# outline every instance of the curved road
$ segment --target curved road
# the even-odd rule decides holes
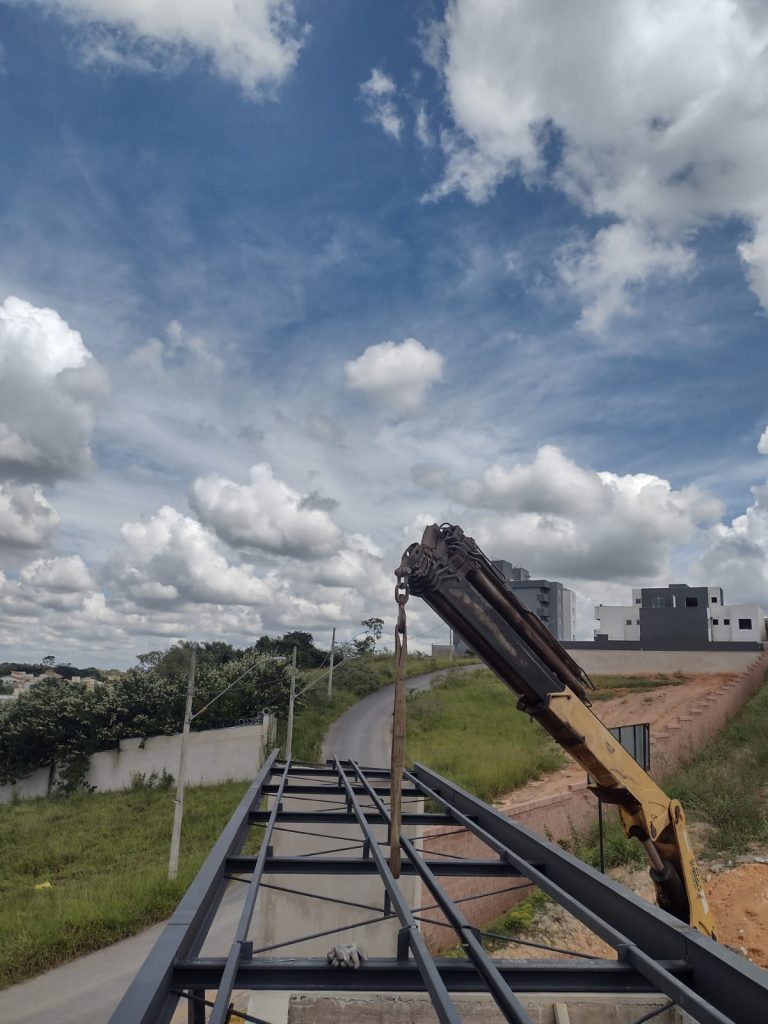
[[[365,767],[385,767],[389,765],[391,754],[391,725],[394,685],[390,685],[360,700],[331,725],[322,747],[323,760],[336,756],[345,759],[353,759]],[[436,677],[444,674],[446,670],[439,670],[407,679],[406,686],[408,691],[427,689]],[[475,670],[483,666],[477,664],[456,667],[456,671]]]
[[[65,964],[38,977],[0,992],[0,1020],[5,1024],[70,1024],[104,1024],[141,965],[164,926],[163,922],[133,937]],[[390,685],[359,701],[331,726],[323,746],[323,758],[334,755],[354,759],[365,766],[388,766],[390,759],[392,706],[394,686]],[[243,898],[236,885],[229,887],[202,951],[211,955],[227,948],[239,916]],[[409,691],[427,689],[441,670],[408,679],[406,684]],[[477,669],[479,665],[468,665],[458,669]]]

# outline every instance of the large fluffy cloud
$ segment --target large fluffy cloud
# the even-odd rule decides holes
[[[736,517],[729,523],[717,523],[711,530],[708,543],[697,564],[698,576],[712,585],[723,585],[727,599],[735,601],[757,601],[768,611],[768,483],[753,488],[754,501],[743,514]]]
[[[91,466],[90,438],[96,406],[107,388],[106,374],[85,346],[79,333],[68,325],[55,310],[36,307],[19,298],[9,297],[0,306],[0,477],[43,482],[83,475]]]
[[[444,360],[442,355],[434,349],[427,349],[418,339],[406,338],[400,345],[389,340],[370,346],[357,358],[344,364],[348,386],[401,413],[413,412],[421,406],[431,385],[442,378]]]
[[[40,546],[47,542],[60,521],[59,514],[46,499],[38,485],[6,483],[0,483],[0,543],[8,546],[33,547]]]
[[[175,0],[156,2],[145,0],[35,0],[38,4],[88,28],[82,44],[82,54],[87,61],[128,67],[135,70],[172,70],[183,65],[189,53],[205,56],[222,77],[237,82],[247,94],[254,96],[282,81],[295,65],[301,44],[302,32],[296,24],[293,0]]]
[[[254,605],[265,603],[270,597],[269,587],[249,568],[230,564],[217,547],[215,536],[197,521],[166,505],[147,521],[123,523],[121,533],[127,549],[117,561],[116,577],[127,594],[142,604],[172,602],[178,599],[206,603]]]
[[[721,503],[694,486],[675,489],[666,479],[643,473],[622,475],[594,471],[576,464],[553,445],[541,448],[532,461],[506,466],[496,464],[487,468],[480,477],[449,485],[452,497],[468,509],[467,520],[480,543],[494,556],[525,566],[535,573],[573,580],[634,580],[651,578],[664,571],[673,545],[691,542],[702,526],[708,526],[722,515]]]
[[[601,331],[611,315],[631,310],[631,288],[655,275],[685,273],[693,262],[692,233],[714,218],[741,218],[747,227],[739,252],[755,295],[768,307],[768,150],[763,143],[768,129],[768,109],[763,101],[768,85],[768,7],[745,0],[625,0],[564,5],[556,0],[520,0],[502,5],[493,0],[453,0],[441,28],[444,45],[441,66],[454,127],[442,136],[447,159],[445,174],[433,194],[438,197],[458,188],[475,202],[484,201],[506,176],[516,174],[529,182],[546,178],[592,215],[613,221],[578,250],[568,249],[559,265],[564,277],[584,303],[582,325]]]
[[[251,467],[248,484],[240,484],[215,474],[197,479],[192,487],[191,503],[201,520],[232,546],[257,548],[268,552],[306,559],[326,556],[338,550],[341,540],[341,531],[314,495],[303,495],[275,477],[270,465],[262,463]]]

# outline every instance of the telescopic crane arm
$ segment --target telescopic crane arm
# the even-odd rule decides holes
[[[592,711],[587,692],[593,687],[587,676],[539,619],[506,588],[504,578],[475,543],[457,525],[427,526],[421,542],[408,547],[396,574],[413,595],[421,597],[518,696],[518,708],[537,720],[566,752],[590,774],[590,788],[602,801],[617,804],[626,834],[639,840],[648,857],[659,906],[713,938],[716,931],[688,837],[682,805],[668,796],[620,744]]]

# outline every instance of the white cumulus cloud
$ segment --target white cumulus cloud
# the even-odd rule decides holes
[[[303,30],[296,24],[294,0],[160,0],[35,0],[39,5],[85,28],[80,52],[87,63],[108,64],[140,71],[174,71],[184,66],[190,55],[204,56],[221,77],[239,84],[247,95],[256,97],[280,83],[294,69],[302,43]]]
[[[768,150],[763,142],[768,131],[768,109],[762,101],[768,86],[768,7],[745,0],[622,0],[565,5],[553,0],[521,0],[503,5],[493,0],[457,0],[449,6],[439,34],[443,44],[440,66],[453,125],[442,134],[447,168],[432,197],[460,189],[475,203],[487,199],[506,176],[515,175],[529,183],[547,180],[588,213],[611,221],[579,255],[567,250],[559,265],[565,279],[583,301],[582,327],[601,332],[611,316],[632,311],[631,292],[655,275],[686,273],[692,264],[696,231],[717,219],[738,218],[745,226],[739,251],[749,284],[768,309]]]
[[[410,413],[420,408],[430,387],[443,376],[444,357],[434,349],[429,349],[415,338],[406,338],[400,345],[388,340],[369,347],[357,358],[344,364],[348,386],[359,391],[401,413]]]
[[[53,557],[49,559],[37,559],[21,569],[20,578],[28,585],[49,590],[67,592],[81,592],[95,589],[95,584],[89,569],[79,555]]]
[[[768,454],[768,425],[761,435],[758,441],[757,448],[758,452],[762,454]]]
[[[164,506],[146,522],[124,522],[120,531],[127,550],[116,559],[115,574],[117,581],[128,595],[141,602],[152,599],[164,601],[176,597],[193,602],[253,605],[265,603],[270,597],[269,587],[248,567],[231,565],[217,547],[215,535],[193,519],[168,506]]]
[[[699,575],[714,585],[721,585],[726,593],[726,599],[735,603],[754,601],[768,606],[768,483],[751,489],[755,499],[743,514],[736,517],[729,523],[716,523],[710,532],[709,541],[698,562]]]
[[[67,324],[55,310],[35,307],[21,298],[9,297],[0,306],[0,476],[13,479],[29,479],[41,482],[81,476],[90,468],[92,460],[89,444],[97,406],[105,394],[108,384],[105,372],[84,344],[81,335]]]
[[[582,467],[555,446],[543,446],[532,461],[507,466],[491,464],[479,477],[453,484],[449,493],[469,510],[467,519],[479,542],[491,555],[527,567],[536,574],[548,574],[560,579],[599,580],[631,580],[651,578],[664,571],[674,545],[691,542],[722,515],[722,503],[694,486],[675,489],[668,480],[646,473],[619,475]]]
[[[240,484],[215,474],[197,479],[192,486],[191,503],[201,520],[232,546],[252,547],[276,554],[290,555],[304,560],[333,554],[340,546],[342,533],[328,513],[312,495],[303,495],[276,477],[270,465],[262,463],[250,468],[248,484]]]
[[[0,543],[8,546],[35,547],[45,544],[50,538],[60,521],[60,516],[43,494],[40,487],[34,484],[17,484],[10,482],[0,483]]]

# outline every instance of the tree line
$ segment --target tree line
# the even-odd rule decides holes
[[[0,704],[0,785],[14,783],[47,766],[62,793],[82,787],[93,753],[118,747],[121,739],[179,733],[184,713],[191,644],[181,643],[163,651],[152,651],[138,655],[136,666],[94,687],[69,679],[43,678],[14,700]],[[329,664],[330,652],[315,646],[311,632],[291,631],[280,637],[262,637],[252,646],[241,650],[221,641],[196,644],[196,679],[194,712],[217,699],[191,726],[195,730],[221,728],[254,717],[267,708],[280,718],[286,714],[289,692],[287,662],[296,646],[298,667],[309,680]],[[374,688],[359,660],[341,666],[335,676],[336,683],[361,696]],[[378,620],[366,620],[368,633],[345,653],[363,657],[373,652]],[[321,699],[311,689],[307,699]]]

